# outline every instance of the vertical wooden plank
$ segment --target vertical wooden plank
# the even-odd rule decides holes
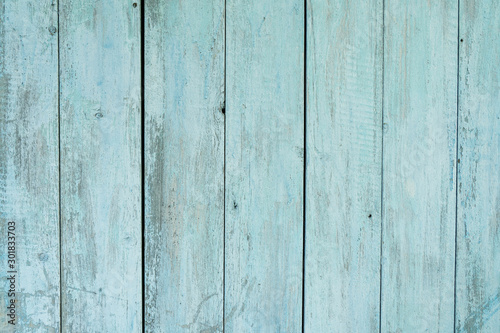
[[[381,217],[382,123],[383,0],[359,1],[323,1],[309,0],[307,10],[307,143],[305,308],[305,332],[374,332],[379,330],[380,248]]]
[[[140,95],[141,91],[140,56],[140,8],[133,6],[132,1],[112,0],[60,0],[60,34],[61,168],[62,266],[63,270],[62,291],[62,327],[65,332],[140,332],[142,323],[141,272],[141,128]]]
[[[457,261],[456,326],[458,332],[497,332],[500,327],[500,161],[500,2],[493,0],[478,0],[474,1],[460,1],[460,51],[459,112],[459,177],[457,217]]]
[[[296,0],[259,0],[251,1],[238,0],[227,2],[226,73],[226,169],[225,326],[226,332],[300,332],[302,324],[302,301],[303,189],[304,117],[304,2]]]
[[[0,332],[57,332],[59,327],[59,238],[58,107],[57,2],[48,0],[36,1],[0,1],[0,219],[1,229],[0,246],[2,274],[1,287]],[[15,318],[8,318],[10,300],[15,300],[16,313],[15,326],[7,321]],[[12,251],[14,245],[16,255],[15,262],[8,262],[9,246]],[[15,222],[15,230],[10,229],[16,239],[8,238],[9,222]],[[12,281],[15,286],[15,297],[10,291]],[[8,280],[12,275],[16,276],[13,280]],[[18,273],[7,273],[12,270]]]
[[[455,187],[457,96],[457,47],[458,9],[456,0],[434,1],[407,1],[385,0],[384,120],[383,157],[383,245],[381,331],[386,332],[410,332],[419,331],[448,332],[453,330],[454,295],[455,203],[456,196]]]
[[[146,257],[145,261],[146,303],[146,332],[222,332],[223,295],[224,187],[224,116],[223,112],[224,94],[224,0],[202,1],[195,0],[177,1],[163,1],[156,0],[147,2],[145,20],[145,170]]]

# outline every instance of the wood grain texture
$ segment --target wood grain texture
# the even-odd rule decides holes
[[[57,3],[49,0],[34,1],[20,0],[16,1],[0,1],[0,221],[1,225],[0,256],[2,271],[1,287],[0,332],[34,332],[59,332],[59,225],[58,120],[57,33],[49,27],[57,27]],[[8,254],[7,226],[9,221],[16,222],[16,295],[17,321],[15,326],[7,324],[7,303],[10,299],[7,294],[10,284],[6,277]]]
[[[217,0],[147,1],[143,17],[145,40],[141,41],[141,2],[130,0],[0,0],[0,202],[1,332],[143,332],[195,332],[498,332],[500,319],[500,2],[493,0],[402,1],[398,0]],[[7,324],[7,227],[9,221],[16,221],[17,277],[17,326]],[[141,115],[141,42],[144,47],[144,111]],[[141,232],[144,217],[144,244]]]
[[[365,1],[323,1],[309,0],[307,11],[307,142],[305,310],[305,332],[374,332],[379,330],[380,249],[381,215],[382,133],[382,81],[383,13],[381,0]]]
[[[227,2],[226,73],[226,178],[225,317],[225,332],[301,332],[303,231],[304,68],[304,2],[295,0],[256,0],[251,2],[239,0]]]
[[[460,48],[459,117],[458,126],[459,130],[458,153],[460,158],[457,217],[457,280],[456,303],[456,327],[458,332],[497,332],[500,328],[500,131],[500,2],[493,0],[479,0],[475,1],[460,1]]]
[[[132,1],[112,0],[60,0],[60,40],[61,164],[62,262],[63,275],[62,286],[62,329],[69,332],[140,332],[142,323],[141,272],[141,132],[140,7],[133,7]]]
[[[224,75],[224,2],[220,0],[200,2],[196,0],[182,1],[149,1],[146,7],[145,127],[146,207],[146,259],[145,263],[146,299],[146,332],[222,332],[223,291],[224,129],[223,101]]]
[[[384,93],[383,176],[383,243],[381,332],[449,332],[453,330],[454,297],[455,223],[456,174],[457,62],[458,9],[456,0],[428,2],[385,0]]]

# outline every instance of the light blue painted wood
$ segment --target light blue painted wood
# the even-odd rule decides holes
[[[307,11],[307,151],[305,307],[305,332],[376,332],[379,328],[381,200],[382,146],[382,74],[383,20],[382,1],[327,1],[309,0]]]
[[[222,112],[224,93],[224,0],[201,1],[196,0],[176,1],[162,1],[154,0],[146,3],[145,28],[145,193],[146,233],[145,238],[146,332],[222,332],[223,300],[224,184],[224,116]]]
[[[140,9],[130,1],[114,0],[60,0],[60,47],[61,161],[62,267],[62,329],[66,332],[140,332],[142,323],[141,272],[141,134]]]
[[[300,332],[302,309],[303,203],[304,105],[304,2],[299,0],[253,1],[227,1],[226,72],[226,115],[225,268],[225,332]]]
[[[0,1],[0,223],[1,227],[0,246],[1,288],[0,332],[44,332],[57,332],[59,327],[59,255],[58,128],[57,30],[57,2],[46,0],[34,1]],[[8,297],[11,282],[7,280],[8,260],[8,225],[10,221],[15,222],[16,251],[15,274],[15,297]],[[11,299],[16,299],[16,326],[8,324],[7,306]]]
[[[459,131],[458,152],[460,161],[459,168],[457,243],[456,327],[458,332],[498,332],[500,328],[500,97],[500,3],[495,0],[478,0],[476,1],[460,1],[460,47],[459,118],[458,125]]]
[[[457,72],[457,55],[458,9],[456,0],[434,1],[407,1],[385,0],[384,89],[383,178],[383,246],[381,324],[381,332],[452,332],[454,324],[454,289],[456,168]]]
[[[227,16],[223,0],[149,1],[145,10],[145,256],[145,327],[148,332],[296,332],[302,331],[303,200],[306,195],[305,332],[377,332],[412,332],[496,332],[500,326],[500,109],[500,4],[493,0],[460,1],[450,0],[420,2],[391,0],[307,1],[307,46],[304,42],[304,1],[227,0]],[[0,225],[0,260],[4,269],[7,256],[6,222],[16,221],[18,268],[18,332],[58,332],[60,323],[67,332],[142,332],[141,257],[141,101],[140,2],[112,0],[60,0],[60,120],[58,114],[58,5],[56,1],[0,1]],[[6,322],[7,284],[2,272],[0,331],[14,331]],[[306,192],[303,187],[304,129],[307,137]],[[59,197],[61,201],[62,261],[59,257]],[[224,71],[225,25],[227,29],[227,72]],[[307,125],[304,121],[304,82],[307,96]],[[307,48],[307,82],[304,77],[304,49]],[[59,297],[60,264],[62,268],[62,301]],[[222,114],[226,94],[226,121]]]

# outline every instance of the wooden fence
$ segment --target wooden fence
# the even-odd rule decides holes
[[[1,290],[0,331],[12,332],[500,332],[500,1],[490,0],[144,0],[0,0],[0,244]]]

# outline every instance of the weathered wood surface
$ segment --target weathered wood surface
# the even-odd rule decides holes
[[[128,1],[116,0],[59,0],[60,38],[61,166],[62,280],[62,330],[66,332],[140,332],[142,324],[141,271],[141,72],[140,45],[140,9]]]
[[[57,25],[57,3],[49,0],[33,1],[0,1],[0,218],[1,228],[0,247],[1,287],[0,332],[35,332],[57,332],[59,327],[59,239],[58,118],[57,33],[53,30]],[[8,324],[7,306],[10,283],[7,279],[8,240],[7,227],[10,221],[15,222],[16,245],[16,299],[17,321],[15,326]]]
[[[237,0],[227,2],[226,53],[226,126],[225,259],[225,332],[300,332],[302,324],[303,200],[304,106],[304,2],[296,0],[256,1]]]
[[[376,332],[379,327],[380,250],[381,215],[382,131],[382,81],[383,13],[381,0],[363,1],[325,1],[309,0],[307,10],[307,116],[306,235],[305,300],[305,332]]]
[[[381,332],[452,332],[454,324],[454,280],[455,234],[457,84],[457,55],[458,9],[456,0],[434,1],[407,1],[386,0],[384,18],[385,30],[384,59],[383,208],[381,327]]]
[[[141,23],[141,2],[114,0],[4,0],[0,2],[0,262],[2,268],[0,332],[15,330],[7,322],[7,222],[16,221],[17,277],[17,332],[143,332],[254,332],[497,332],[500,325],[500,6],[496,0],[399,1],[395,0],[274,0],[146,1]],[[141,114],[141,91],[145,97],[145,108]]]
[[[458,143],[459,164],[457,222],[457,257],[456,328],[458,332],[497,332],[500,328],[500,135],[500,3],[495,0],[479,0],[475,1],[460,1],[460,57]]]
[[[150,1],[146,3],[145,28],[145,153],[145,234],[146,332],[222,332],[223,303],[224,185],[224,15],[224,1],[219,0],[200,2],[196,0],[182,1]]]

